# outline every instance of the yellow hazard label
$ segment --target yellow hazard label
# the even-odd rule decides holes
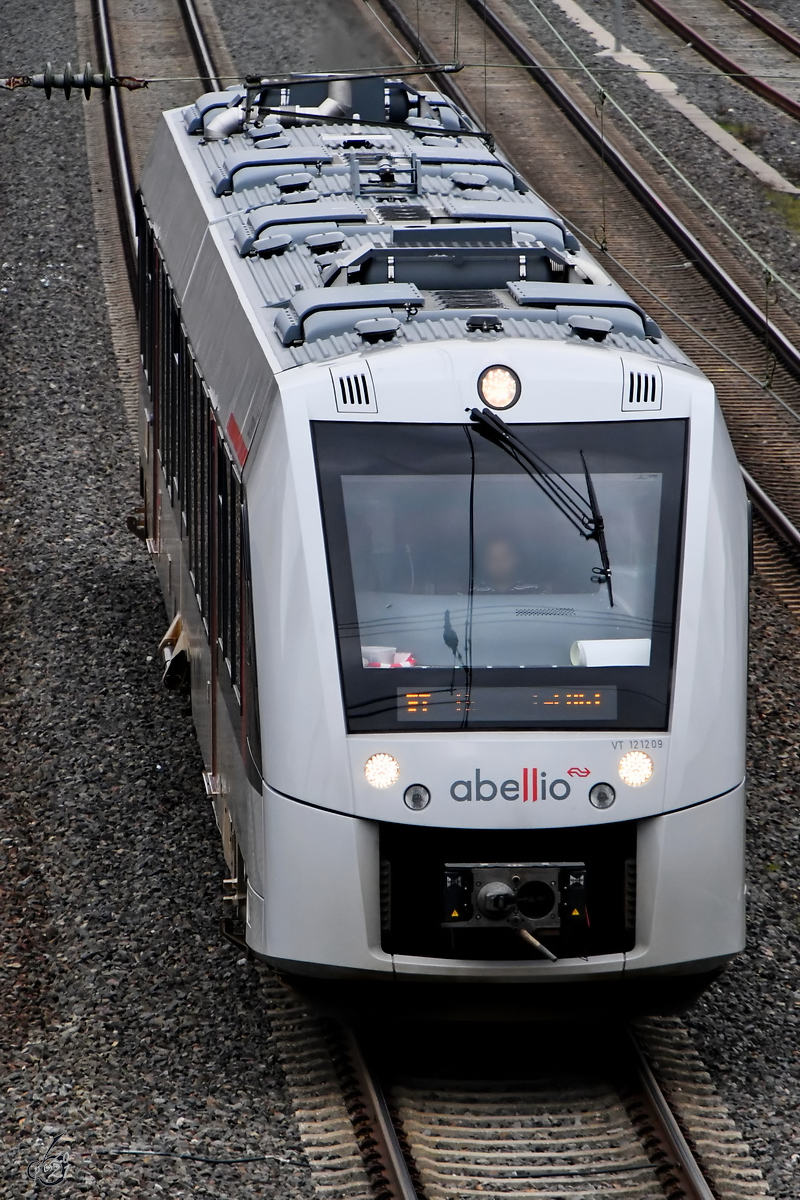
[[[458,910],[453,910],[452,914],[451,912],[451,917],[456,918],[458,918],[459,914]]]
[[[579,910],[576,908],[572,911],[571,915],[575,916],[579,916],[580,914]]]

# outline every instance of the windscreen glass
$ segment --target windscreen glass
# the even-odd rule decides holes
[[[349,730],[596,728],[664,729],[667,719],[685,443],[685,421],[649,421],[585,425],[510,426],[543,465],[543,476],[533,480],[516,461],[470,426],[317,423],[314,428]],[[576,530],[552,494],[578,496],[584,512],[591,512],[591,490],[604,527],[610,574],[604,572],[598,540]]]

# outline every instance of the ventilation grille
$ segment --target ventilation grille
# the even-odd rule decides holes
[[[568,607],[525,607],[521,608],[516,608],[516,617],[523,617],[546,616],[556,616],[560,617],[569,616],[574,616],[575,612],[574,608]]]
[[[646,370],[626,368],[622,403],[622,411],[660,410],[662,405],[661,384],[660,372],[656,370]]]
[[[399,203],[401,204],[380,204],[376,206],[376,211],[384,222],[390,222],[409,220],[429,220],[431,215],[428,209],[421,205]]]
[[[625,859],[625,930],[634,931],[636,926],[637,863],[635,858]]]
[[[337,412],[377,412],[377,403],[375,398],[372,379],[368,370],[361,369],[350,373],[339,373],[331,372],[336,402]]]
[[[440,304],[446,309],[483,309],[490,308],[495,309],[505,307],[493,289],[452,289],[450,290],[435,290],[434,295]]]

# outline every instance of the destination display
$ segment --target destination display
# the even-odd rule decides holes
[[[467,712],[474,721],[511,722],[550,721],[554,722],[617,719],[617,690],[616,686],[578,687],[495,687],[475,686],[469,689],[460,687],[423,690],[397,689],[398,720],[414,723],[453,723],[463,718]]]

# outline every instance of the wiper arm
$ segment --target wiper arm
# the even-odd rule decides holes
[[[596,581],[607,584],[610,606],[614,607],[610,564],[604,530],[604,522],[598,506],[593,481],[587,467],[583,451],[580,452],[587,485],[589,501],[565,478],[525,444],[502,419],[488,409],[470,411],[470,417],[477,431],[513,458],[569,521],[582,537],[597,541],[600,552],[602,565],[592,571]]]
[[[601,557],[601,567],[593,569],[593,574],[599,583],[606,583],[608,591],[610,606],[614,606],[610,564],[604,528],[604,521],[598,506],[593,480],[588,468],[583,450],[580,453],[583,466],[592,514],[594,529],[593,533],[589,535],[597,542]]]

